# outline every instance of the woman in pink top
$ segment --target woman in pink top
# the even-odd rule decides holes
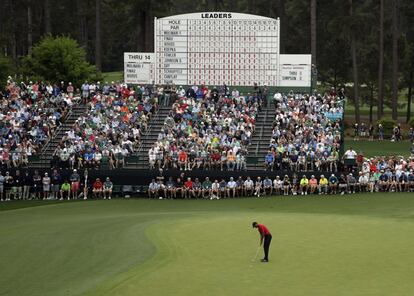
[[[317,189],[318,182],[314,175],[313,174],[309,180],[310,194],[314,194]]]

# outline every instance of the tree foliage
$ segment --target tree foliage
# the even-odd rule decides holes
[[[13,75],[13,67],[12,62],[10,58],[2,55],[0,55],[0,90],[6,84],[7,78],[9,75]]]
[[[38,44],[33,47],[32,55],[27,56],[23,58],[22,65],[23,74],[33,78],[53,82],[66,81],[70,81],[76,84],[81,83],[84,79],[89,79],[96,74],[95,67],[86,61],[86,54],[84,49],[80,47],[76,41],[68,37],[58,37],[46,36]]]
[[[160,18],[171,15],[186,13],[216,10],[247,13],[281,19],[281,52],[286,53],[308,54],[311,50],[311,0],[202,0],[198,1],[186,0],[100,0],[101,6],[100,30],[96,30],[96,0],[40,0],[31,6],[31,25],[29,31],[28,9],[28,0],[4,0],[0,7],[0,49],[12,58],[15,65],[22,56],[26,56],[31,45],[27,43],[32,37],[34,44],[50,33],[54,36],[68,36],[76,40],[86,52],[86,60],[95,63],[96,53],[101,52],[102,71],[117,71],[123,68],[123,52],[132,51],[153,51],[153,17]],[[359,84],[372,86],[360,88],[361,103],[366,103],[365,97],[374,95],[373,103],[378,101],[378,84],[382,83],[384,106],[391,106],[393,76],[397,78],[399,89],[410,87],[414,61],[414,0],[398,0],[398,73],[393,73],[392,52],[392,7],[395,0],[384,0],[383,41],[384,46],[380,48],[380,0],[353,1],[353,15],[349,14],[349,0],[318,0],[316,12],[316,43],[318,80],[324,85],[337,86],[352,85],[354,78],[352,71],[351,40],[353,35],[356,54]],[[383,47],[383,81],[379,81],[379,69],[380,51]],[[96,32],[101,32],[101,50],[96,48]],[[352,92],[348,88],[347,93],[352,102],[356,101]]]

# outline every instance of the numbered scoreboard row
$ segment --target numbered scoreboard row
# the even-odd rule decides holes
[[[212,30],[216,29],[227,30],[250,30],[273,31],[278,31],[278,20],[221,20],[217,19],[201,20],[161,20],[157,20],[157,30],[186,30],[190,31],[205,30]]]
[[[208,18],[206,19],[157,19],[157,25],[177,26],[200,25],[205,26],[209,24],[230,25],[245,25],[243,24],[252,25],[275,26],[276,28],[278,25],[278,20],[274,19],[214,19]]]
[[[228,85],[247,86],[251,86],[255,83],[259,83],[261,85],[277,85],[277,80],[260,80],[256,78],[248,79],[244,80],[230,79],[212,78],[208,80],[202,79],[191,79],[183,80],[185,79],[168,78],[164,78],[158,77],[158,83],[162,84],[189,85],[195,84],[202,85],[202,84],[207,85],[215,86],[222,85],[224,82]]]
[[[257,53],[240,53],[228,52],[230,53],[224,52],[157,52],[157,60],[160,61],[167,58],[179,58],[183,59],[192,58],[200,60],[201,64],[205,59],[215,58],[232,60],[236,59],[241,60],[265,60],[269,61],[274,60],[278,60],[278,55],[274,53],[263,54]]]
[[[160,64],[157,71],[162,71],[162,69],[185,69],[204,70],[208,71],[209,70],[252,70],[258,69],[269,70],[275,70],[279,67],[275,64],[254,64],[248,65],[233,63],[235,64],[222,64],[216,63],[218,64],[207,64],[203,65],[197,64],[187,64],[189,65],[181,64]]]
[[[265,64],[254,64],[250,65],[236,64],[231,64],[225,65],[219,64],[197,65],[188,64],[187,66],[180,64],[160,64],[157,70],[159,72],[164,70],[177,69],[185,69],[199,71],[203,71],[226,70],[248,71],[255,70],[269,70],[276,71],[278,68],[278,66],[274,64],[273,65]]]
[[[172,68],[162,68],[157,70],[157,75],[173,74],[186,75],[203,75],[208,76],[213,75],[231,75],[243,77],[250,76],[270,76],[277,75],[278,72],[277,69],[264,69],[260,68],[250,69],[225,69],[221,68],[213,69],[194,69]]]
[[[260,48],[247,48],[213,47],[192,47],[184,48],[186,47],[167,48],[163,48],[161,47],[156,50],[157,55],[168,56],[174,53],[183,53],[191,55],[196,55],[203,58],[206,54],[213,55],[232,54],[230,55],[246,54],[250,54],[261,55],[265,57],[270,54],[277,54],[278,50],[278,47]]]
[[[185,37],[192,38],[198,37],[209,38],[218,38],[218,37],[227,39],[234,38],[238,39],[243,38],[261,37],[262,38],[279,38],[278,32],[272,31],[267,32],[265,31],[259,31],[258,29],[246,30],[248,29],[236,30],[222,30],[218,28],[213,28],[215,29],[209,30],[192,31],[180,30],[175,31],[173,30],[157,30],[157,39],[162,38],[181,38]]]

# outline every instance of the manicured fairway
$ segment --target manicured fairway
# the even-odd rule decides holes
[[[352,196],[300,197],[226,200],[214,201],[123,200],[76,202],[29,207],[40,203],[20,203],[27,208],[16,209],[18,203],[0,204],[0,235],[0,295],[171,295],[407,295],[414,295],[414,194],[365,194]],[[265,223],[273,233],[269,263],[251,262],[258,243],[258,232],[250,227],[253,220]]]
[[[377,140],[373,141],[364,140],[356,141],[351,140],[353,139],[348,139],[345,143],[345,149],[349,149],[351,147],[359,153],[362,152],[365,157],[387,156],[392,155],[408,157],[410,156],[410,152],[411,144],[409,141],[391,142],[390,140],[378,141]]]

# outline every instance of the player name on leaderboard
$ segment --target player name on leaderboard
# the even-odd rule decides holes
[[[165,84],[189,85],[194,84],[220,85],[224,83],[231,85],[251,86],[253,82],[258,82],[262,85],[277,85],[279,77],[279,20],[253,15],[233,13],[193,13],[168,17],[155,20],[156,79],[156,83]]]

